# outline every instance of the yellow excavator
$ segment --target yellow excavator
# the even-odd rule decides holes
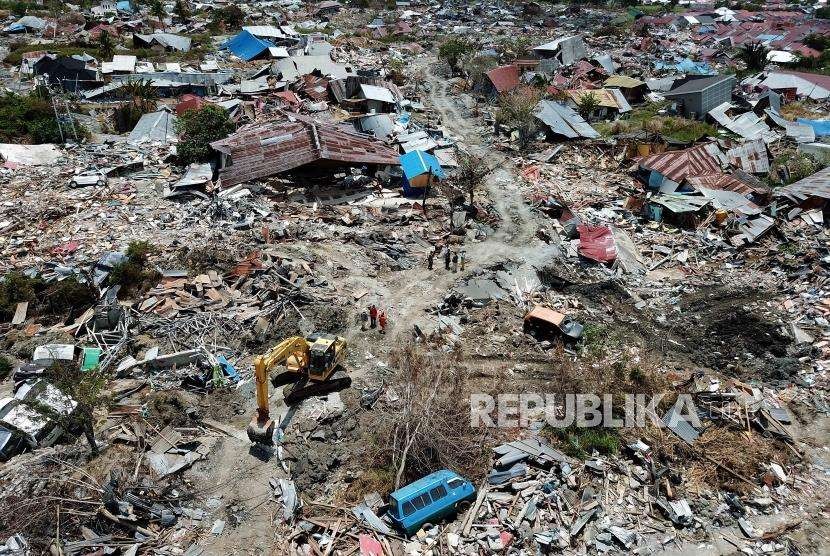
[[[274,347],[269,352],[254,359],[257,403],[257,411],[247,429],[249,439],[257,444],[271,445],[275,424],[270,418],[268,385],[269,373],[276,366],[284,364],[286,371],[275,376],[272,380],[273,385],[277,387],[294,382],[292,389],[285,397],[285,405],[293,405],[308,397],[326,394],[351,386],[351,378],[347,376],[333,376],[341,374],[340,367],[345,358],[347,344],[345,338],[328,334],[317,333],[306,338],[299,336],[287,338]]]

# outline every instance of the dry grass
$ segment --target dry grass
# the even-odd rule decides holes
[[[780,112],[783,117],[788,120],[794,121],[798,118],[802,118],[813,119],[822,117],[822,112],[812,107],[807,105],[803,102],[793,102],[782,106]]]
[[[783,464],[787,462],[787,452],[776,449],[773,443],[753,433],[742,431],[735,431],[724,428],[712,428],[701,435],[695,446],[699,451],[751,481],[755,481],[766,465],[772,462]],[[751,487],[722,468],[703,460],[698,466],[702,466],[706,472],[700,474],[709,485],[741,493],[749,492]]]
[[[398,399],[390,402],[383,396],[375,408],[374,427],[368,431],[366,440],[368,465],[351,491],[360,495],[373,490],[389,490],[388,482],[390,470],[394,480],[400,471],[400,486],[442,468],[451,469],[475,480],[486,471],[491,456],[487,440],[490,434],[489,429],[473,428],[470,422],[469,398],[473,388],[468,382],[468,374],[459,361],[460,355],[428,352],[422,345],[409,343],[390,353],[390,366],[396,369],[396,374],[388,385],[388,391],[394,392]]]

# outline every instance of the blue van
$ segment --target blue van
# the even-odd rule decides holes
[[[441,470],[424,477],[390,494],[389,513],[394,523],[407,534],[411,534],[420,529],[427,522],[434,523],[447,515],[466,511],[476,495],[476,489],[470,481],[449,470]]]

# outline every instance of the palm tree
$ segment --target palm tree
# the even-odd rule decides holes
[[[166,15],[166,12],[163,5],[160,0],[153,0],[150,6],[151,15],[155,16],[162,23],[162,27],[165,28],[164,19]]]
[[[176,0],[174,8],[174,12],[180,20],[180,21],[185,22],[189,19],[190,15],[190,10],[188,5],[185,0]]]
[[[155,110],[158,96],[156,89],[152,85],[151,79],[139,79],[137,80],[129,80],[120,87],[120,90],[124,96],[130,99],[130,105],[141,113],[146,113]]]
[[[742,60],[750,70],[762,70],[766,66],[769,50],[765,45],[760,42],[753,42],[742,45],[738,52],[738,58]]]
[[[113,57],[115,49],[115,44],[112,38],[107,30],[102,30],[100,34],[99,41],[99,50],[101,54],[102,59],[109,59]]]

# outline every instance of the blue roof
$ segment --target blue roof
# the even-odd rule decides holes
[[[656,62],[655,67],[658,69],[669,69],[688,74],[713,75],[716,73],[706,62],[696,62],[688,58],[685,58],[676,63],[672,63]]]
[[[814,120],[802,118],[797,118],[797,123],[809,126],[813,128],[816,136],[826,136],[830,135],[830,120]]]
[[[406,499],[436,484],[459,476],[456,473],[445,469],[430,474],[391,493],[390,497],[400,500]]]
[[[262,52],[275,45],[269,41],[258,38],[247,31],[243,29],[239,34],[225,42],[223,47],[228,49],[235,55],[244,60],[249,61],[259,56]]]
[[[432,174],[439,179],[444,179],[445,175],[437,158],[430,154],[425,152],[417,150],[400,156],[400,162],[405,176],[408,180],[428,172],[432,169]]]

